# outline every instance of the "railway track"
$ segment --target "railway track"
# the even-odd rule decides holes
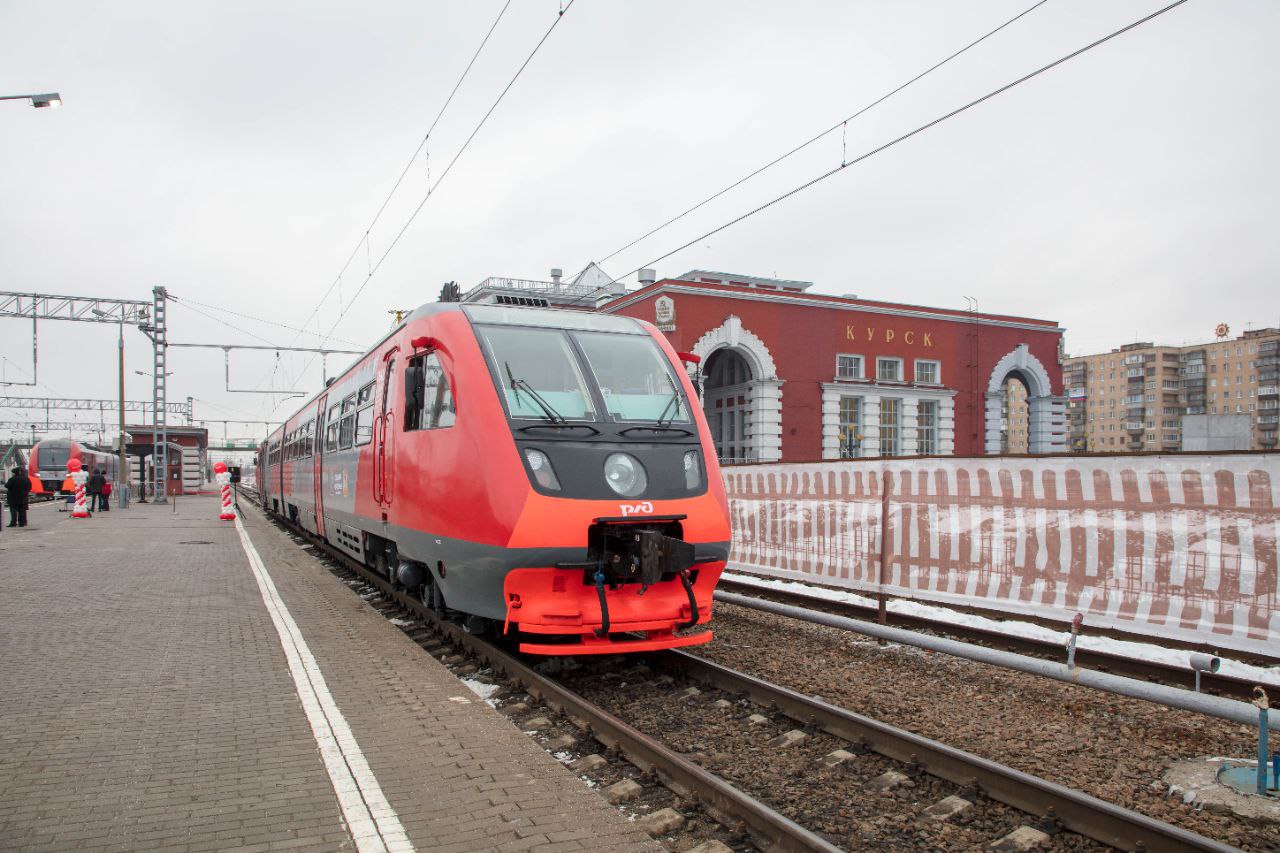
[[[1065,660],[1065,648],[1059,643],[1015,636],[992,630],[933,620],[923,616],[890,612],[886,623],[890,626],[927,633],[1058,662]],[[1196,674],[1187,666],[1182,667],[1142,660],[1077,646],[1074,663],[1079,667],[1177,687],[1194,688]],[[877,618],[877,607],[838,601],[797,591],[768,588],[723,577],[717,588],[749,596],[790,604],[804,608],[871,621]],[[1200,688],[1204,693],[1248,701],[1252,699],[1255,682],[1208,671],[1201,673]],[[1274,661],[1246,658],[1244,662],[1274,666]],[[1092,634],[1113,635],[1100,631],[1091,631]],[[1053,630],[1061,631],[1061,626],[1054,626]]]
[[[736,847],[787,850],[830,850],[874,844],[889,847],[1024,849],[1051,836],[1054,849],[1201,850],[1221,851],[1235,849],[1196,834],[685,653],[673,650],[637,658],[592,659],[586,664],[540,662],[537,668],[434,614],[415,597],[391,585],[384,577],[276,518],[279,525],[329,558],[330,569],[364,591],[364,597],[420,644],[460,674],[483,673],[506,684],[502,708],[520,724],[540,731],[548,749],[574,747],[589,754],[595,741],[633,766],[633,772],[610,770],[602,757],[574,762],[575,769],[621,779],[606,790],[608,796],[659,784],[675,794],[682,812],[703,812],[726,828],[722,833]],[[534,703],[553,708],[554,723]]]

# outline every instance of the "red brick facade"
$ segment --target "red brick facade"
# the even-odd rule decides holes
[[[862,455],[917,455],[914,438],[916,400],[939,400],[929,411],[938,422],[936,438],[919,444],[937,455],[981,455],[991,451],[992,393],[1012,371],[1027,384],[1031,401],[1031,452],[1063,450],[1061,346],[1062,329],[1055,322],[804,293],[802,289],[762,284],[739,286],[702,280],[666,279],[613,301],[601,309],[657,323],[678,350],[708,356],[725,347],[741,353],[750,365],[753,382],[777,389],[780,424],[770,424],[771,389],[755,389],[759,403],[751,413],[749,428],[756,433],[745,461],[798,461],[840,457],[836,439],[841,397],[858,396],[867,419]],[[874,438],[881,401],[890,399],[901,424],[895,447],[887,437],[883,454]],[[837,378],[837,355],[861,356],[860,378]],[[898,379],[878,378],[878,359],[900,359]],[[937,363],[922,367],[917,378],[917,360]],[[883,369],[893,374],[893,363]]]

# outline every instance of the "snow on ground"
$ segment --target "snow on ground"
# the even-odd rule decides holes
[[[459,680],[480,698],[487,700],[501,689],[501,685],[483,682],[476,679],[463,677]]]
[[[887,603],[887,611],[941,623],[967,627],[1061,645],[1064,649],[1070,637],[1069,633],[1018,620],[996,620],[943,607],[899,598],[890,598]],[[1076,643],[1078,648],[1144,661],[1187,668],[1190,673],[1187,651],[1166,648],[1153,644],[1090,636],[1086,633],[1081,635]],[[762,589],[774,589],[829,601],[875,608],[878,603],[875,599],[852,592],[816,585],[725,571],[723,578]],[[1221,663],[1220,674],[1271,686],[1280,686],[1280,666],[1260,667],[1223,657]]]

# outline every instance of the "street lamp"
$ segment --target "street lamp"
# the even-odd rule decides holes
[[[118,352],[119,429],[118,442],[119,476],[122,487],[117,506],[122,509],[127,508],[129,499],[128,490],[129,482],[126,444],[125,379],[123,329],[124,312],[123,307],[120,312],[119,325]],[[109,312],[93,308],[92,313],[104,319],[109,316]]]
[[[47,93],[45,94],[34,94],[7,96],[0,96],[0,100],[29,100],[34,108],[55,108],[61,106],[62,100],[58,93]]]

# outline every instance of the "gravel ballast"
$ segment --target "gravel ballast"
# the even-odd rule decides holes
[[[1280,851],[1280,825],[1197,810],[1170,794],[1160,776],[1172,761],[1207,756],[1253,756],[1256,751],[1256,729],[1090,689],[893,644],[883,646],[860,635],[721,603],[717,604],[713,624],[716,640],[695,650],[706,658],[863,714],[1247,850]]]

